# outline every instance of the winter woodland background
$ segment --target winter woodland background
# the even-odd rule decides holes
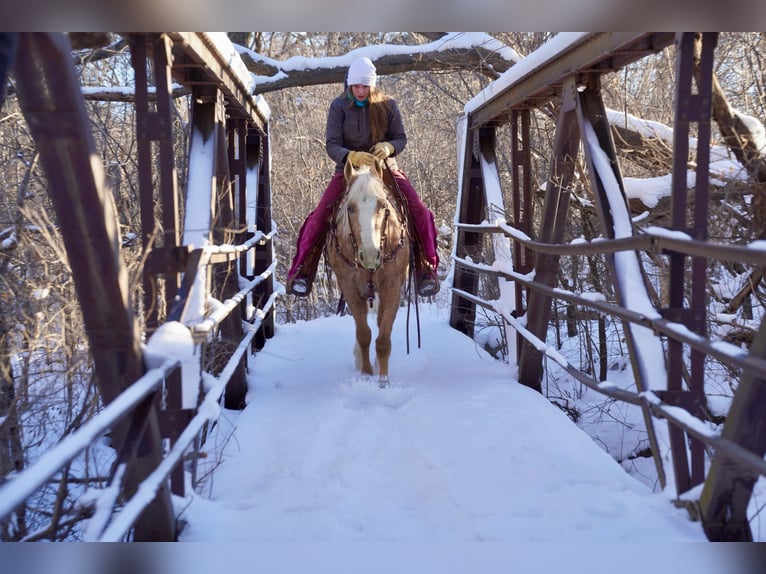
[[[99,408],[88,349],[65,253],[48,202],[45,178],[12,86],[0,115],[0,361],[0,482],[22,469],[63,436],[87,421]],[[407,149],[397,160],[436,217],[444,279],[448,276],[457,187],[456,122],[466,103],[502,71],[502,62],[476,49],[459,61],[380,77],[380,86],[398,100],[409,138]],[[668,197],[640,193],[665,179],[669,192],[674,89],[674,51],[672,47],[601,79],[605,103],[613,111],[614,133],[629,193],[636,226],[668,225]],[[323,148],[327,105],[341,90],[345,68],[335,72],[335,81],[274,89],[264,94],[271,110],[273,218],[280,232],[275,244],[278,279],[283,280],[293,254],[297,232],[310,208],[318,202],[334,167]],[[592,394],[551,364],[542,381],[544,393],[628,471],[654,488],[657,484],[643,431],[618,404]],[[140,247],[134,111],[131,103],[93,100],[87,103],[95,139],[120,212],[124,249],[137,295],[143,256]],[[0,523],[0,540],[78,540],[87,510],[80,502],[87,489],[102,487],[109,472],[109,448],[97,444],[60,479],[29,500],[22,522]],[[714,174],[708,234],[713,241],[744,243],[766,238],[766,173],[740,161],[714,127],[713,138],[728,167]],[[721,33],[716,51],[715,74],[729,103],[748,123],[752,136],[763,138],[766,118],[766,33]],[[281,64],[294,57],[321,58],[344,55],[363,46],[428,44],[438,37],[415,33],[258,33],[229,34],[247,60]],[[740,345],[748,345],[762,317],[766,289],[757,270],[716,264],[710,271],[708,322],[712,336]],[[561,307],[553,313],[550,335],[570,361],[585,371],[599,371],[598,328],[592,317]],[[108,49],[83,49],[76,52],[82,84],[89,87],[131,86],[132,74],[127,49],[115,35]],[[282,298],[277,315],[281,324],[333,315],[338,297],[330,277],[321,271],[309,299]],[[533,114],[534,183],[541,202],[557,110],[546,106]],[[723,422],[737,377],[710,360],[706,381],[712,427]],[[562,260],[561,283],[574,291],[612,293],[599,258],[591,258],[582,270]],[[567,240],[599,234],[586,176],[573,192]],[[552,33],[506,33],[487,34],[487,45],[499,43],[524,57],[552,37]],[[488,315],[476,320],[477,341],[499,361],[508,360],[497,318]],[[186,175],[188,95],[174,100],[180,182]],[[610,371],[625,370],[628,360],[619,325],[606,325]],[[659,294],[666,274],[662,258],[644,261]],[[509,157],[497,156],[504,190],[511,190]],[[53,519],[56,529],[39,528]],[[498,138],[509,137],[506,128],[500,128]],[[759,153],[747,161],[764,162]],[[648,138],[647,125],[656,131]]]

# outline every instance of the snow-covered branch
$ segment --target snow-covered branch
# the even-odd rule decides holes
[[[384,44],[367,46],[353,50],[341,56],[333,57],[311,58],[296,56],[283,61],[275,60],[241,46],[235,46],[249,71],[255,75],[256,86],[255,93],[263,93],[292,87],[344,82],[349,64],[358,56],[368,56],[375,64],[379,75],[387,75],[412,71],[438,71],[468,69],[480,72],[494,79],[509,68],[521,58],[517,52],[485,33],[452,33],[423,45],[402,45]]]

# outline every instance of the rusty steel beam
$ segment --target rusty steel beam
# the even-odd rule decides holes
[[[224,94],[227,104],[227,111],[232,117],[237,116],[246,118],[251,129],[256,129],[261,136],[266,134],[268,121],[263,115],[254,98],[237,73],[232,68],[225,54],[221,54],[216,45],[206,33],[198,32],[166,32],[167,36],[173,41],[173,74],[183,84],[206,83],[216,85]]]
[[[511,116],[511,143],[512,187],[512,210],[513,226],[523,232],[528,237],[532,236],[532,223],[534,215],[532,154],[530,128],[531,109],[526,108],[518,110],[513,110]],[[525,274],[532,270],[533,258],[533,251],[515,239],[512,244],[512,253],[514,270],[518,273]],[[525,297],[525,287],[516,281],[515,286],[515,310],[519,316],[524,313]],[[517,336],[516,341],[516,357],[520,356],[522,340]]]
[[[477,130],[469,130],[466,136],[468,140],[464,159],[463,178],[461,184],[460,203],[457,207],[458,213],[458,221],[465,223],[479,223],[486,218],[486,199],[480,157],[483,148],[494,150],[496,137],[494,128],[485,128]],[[475,318],[475,303],[453,292],[451,304],[450,326],[473,338]],[[481,260],[482,234],[458,229],[456,251],[459,257],[471,256],[476,261]],[[453,286],[458,289],[474,293],[478,291],[479,275],[472,270],[457,267],[453,277]]]
[[[256,230],[268,235],[273,232],[272,219],[272,199],[270,153],[270,140],[268,136],[260,137],[254,132],[248,132],[246,139],[246,159],[247,172],[257,174],[257,190],[254,220]],[[256,247],[253,273],[254,277],[263,274],[272,266],[274,258],[272,242],[264,242]],[[267,339],[272,338],[275,333],[275,319],[273,311],[269,311],[262,321],[261,327],[253,338],[252,344],[254,349],[263,348]],[[254,301],[256,307],[262,310],[272,297],[274,290],[274,278],[270,276],[269,280],[261,282],[255,289],[253,293]]]
[[[97,156],[76,72],[71,59],[71,47],[65,34],[23,33],[20,38],[15,74],[20,103],[35,141],[48,182],[48,191],[58,219],[94,360],[96,381],[105,404],[112,402],[123,390],[140,378],[144,371],[139,333],[131,311],[126,272],[119,251],[120,240],[116,210],[110,190],[106,188],[100,162],[92,160]],[[135,457],[126,472],[126,489],[131,493],[162,461],[161,437],[156,409],[149,408],[146,430],[142,435]],[[168,487],[162,487],[135,525],[135,540],[174,540],[176,536],[174,515]],[[125,440],[128,425],[123,424],[113,429],[118,452]]]
[[[600,32],[587,34],[540,65],[524,72],[513,83],[501,90],[493,97],[473,110],[470,115],[469,130],[491,124],[504,124],[510,120],[510,113],[513,108],[538,107],[549,101],[561,96],[563,79],[574,74],[590,72],[596,70],[601,72],[617,70],[630,63],[657,52],[672,44],[674,39],[674,33],[622,32]],[[514,74],[512,69],[507,73]]]
[[[716,34],[705,34],[700,65],[700,81],[694,90],[694,33],[682,33],[677,37],[676,87],[674,133],[674,164],[672,180],[671,217],[671,228],[684,232],[697,241],[704,241],[708,238],[707,227],[709,164],[709,145],[711,129],[713,54],[717,38]],[[691,257],[691,263],[687,266],[687,257],[680,252],[668,251],[669,267],[669,306],[662,310],[663,317],[682,324],[704,338],[707,334],[706,321],[706,258],[702,256]],[[673,340],[668,340],[668,371],[667,392],[662,396],[665,401],[684,407],[700,417],[706,410],[706,401],[704,393],[704,368],[705,354],[692,348],[690,358],[691,368],[686,390],[684,387],[684,374],[683,345]],[[684,492],[703,482],[705,474],[704,465],[704,445],[671,425],[669,430],[677,492]],[[690,211],[687,204],[687,183],[690,123],[697,124],[696,176],[694,209]],[[688,288],[690,292],[689,308],[685,306]],[[691,278],[687,272],[687,267],[691,267]]]
[[[545,194],[541,226],[541,241],[547,243],[559,243],[563,238],[569,202],[569,193],[574,177],[579,145],[580,133],[576,116],[576,91],[573,87],[564,92],[556,128],[553,147],[553,154]],[[545,341],[551,312],[552,296],[537,290],[529,292],[526,314],[528,330],[539,339]],[[519,359],[519,382],[540,392],[543,369],[543,355],[526,338],[521,344]],[[558,255],[537,253],[534,262],[536,280],[545,285],[550,286],[555,285],[559,259]]]

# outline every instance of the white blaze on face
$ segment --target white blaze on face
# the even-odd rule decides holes
[[[369,189],[360,194],[356,203],[358,220],[360,227],[359,248],[359,262],[364,268],[372,269],[378,266],[380,262],[381,221],[378,211],[378,198]],[[373,177],[369,175],[362,175],[356,183],[364,186],[363,180]]]

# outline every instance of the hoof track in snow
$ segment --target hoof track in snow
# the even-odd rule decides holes
[[[410,401],[414,394],[414,387],[393,382],[382,388],[378,385],[377,377],[356,377],[341,384],[341,390],[344,406],[354,410],[359,410],[371,406],[382,406],[397,409]]]

